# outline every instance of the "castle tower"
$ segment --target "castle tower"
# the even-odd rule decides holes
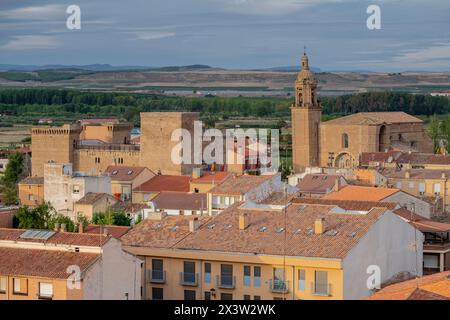
[[[301,59],[301,69],[295,82],[295,104],[291,106],[292,136],[293,168],[296,173],[303,171],[306,166],[319,166],[319,129],[321,118],[321,106],[317,99],[317,81],[314,75],[310,70],[308,57],[305,52]]]
[[[32,175],[42,177],[44,176],[44,165],[49,162],[64,163],[74,163],[74,151],[78,143],[81,130],[79,124],[66,124],[60,127],[50,126],[43,126],[33,127],[31,131],[32,135]]]

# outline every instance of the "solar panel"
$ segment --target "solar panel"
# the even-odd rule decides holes
[[[46,240],[48,239],[54,235],[55,233],[54,231],[44,230],[27,230],[19,236],[21,237],[19,238],[26,239]]]

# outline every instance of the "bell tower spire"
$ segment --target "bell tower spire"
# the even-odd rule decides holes
[[[313,167],[319,165],[319,139],[321,116],[321,106],[317,98],[317,87],[318,83],[314,73],[310,70],[309,59],[306,53],[306,46],[301,61],[301,69],[297,76],[294,87],[295,89],[295,104],[293,104],[291,109],[292,131],[293,157],[293,165],[295,173],[303,172],[306,167]]]

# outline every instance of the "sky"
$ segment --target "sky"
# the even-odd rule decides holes
[[[204,64],[216,67],[243,69],[266,68],[298,65],[305,46],[312,66],[325,71],[358,71],[363,70],[385,72],[416,71],[450,71],[450,0],[72,0],[68,1],[46,0],[0,0],[0,64],[41,65],[52,64],[79,65],[100,63],[118,66],[163,66]],[[67,15],[66,10],[69,5],[78,5],[81,10],[81,30],[69,30],[66,26]],[[367,11],[368,5],[378,5],[381,10],[381,30],[368,30],[366,22],[370,15]]]

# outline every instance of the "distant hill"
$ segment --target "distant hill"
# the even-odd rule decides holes
[[[109,64],[101,64],[79,65],[44,65],[40,66],[36,65],[22,65],[0,64],[0,71],[22,71],[27,72],[43,70],[64,70],[68,69],[73,70],[79,70],[94,71],[98,72],[103,71],[120,71],[137,70],[172,71],[187,71],[191,70],[212,69],[212,67],[205,65],[198,64],[194,65],[182,66],[153,67],[145,66],[113,66]]]
[[[297,72],[300,70],[300,66],[282,66],[280,67],[275,67],[263,69],[259,69],[257,70],[263,71],[267,71],[286,72]],[[320,68],[311,67],[311,70],[316,73],[318,73],[322,72]]]

